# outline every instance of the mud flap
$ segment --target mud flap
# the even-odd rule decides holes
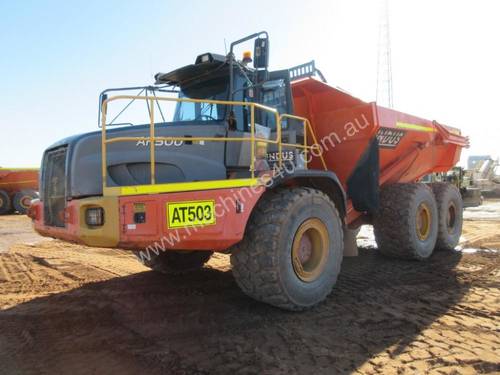
[[[376,136],[370,143],[367,149],[360,158],[353,172],[347,181],[347,195],[352,200],[353,206],[358,212],[367,212],[372,215],[378,210],[379,204],[379,146]]]

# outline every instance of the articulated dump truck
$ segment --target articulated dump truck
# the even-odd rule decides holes
[[[99,131],[75,136],[56,143],[45,151],[42,164],[40,199],[29,208],[35,228],[40,234],[92,246],[129,249],[146,265],[157,272],[178,273],[203,267],[215,251],[230,254],[233,276],[244,293],[255,299],[288,310],[302,310],[318,304],[332,291],[340,271],[343,256],[356,253],[354,230],[364,224],[373,225],[379,254],[412,260],[427,260],[435,250],[451,250],[458,244],[462,225],[462,201],[457,187],[446,183],[428,185],[416,182],[426,174],[447,171],[455,165],[468,141],[457,129],[365,102],[327,84],[313,62],[284,70],[268,70],[269,40],[267,32],[259,32],[232,43],[226,56],[209,53],[199,55],[194,63],[167,73],[158,73],[152,86],[104,90],[99,99]],[[130,105],[138,103],[147,115],[140,123],[122,120]],[[241,61],[235,57],[235,47],[253,41],[254,53],[244,52]],[[169,104],[174,108],[167,112],[164,106]]]
[[[32,199],[38,198],[37,190],[38,191],[39,170],[36,168],[0,168],[0,215],[12,213],[16,211],[21,214],[26,214],[31,203]]]

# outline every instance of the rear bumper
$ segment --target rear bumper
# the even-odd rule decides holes
[[[183,250],[200,250],[223,251],[240,241],[243,237],[247,221],[254,206],[265,189],[234,188],[203,191],[111,197],[100,197],[69,200],[65,209],[60,215],[64,215],[65,227],[54,227],[45,225],[43,215],[43,202],[35,202],[30,211],[36,231],[41,235],[97,247],[115,247],[136,250],[145,249],[149,247],[160,249]],[[169,228],[167,204],[173,202],[189,202],[213,200],[215,204],[215,224],[175,228]],[[96,228],[88,226],[85,221],[85,211],[91,207],[102,207],[104,211],[104,225]],[[146,219],[144,223],[137,223],[133,213],[138,205],[144,208]]]

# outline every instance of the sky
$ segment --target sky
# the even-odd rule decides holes
[[[209,51],[223,54],[227,43],[257,31],[266,30],[270,35],[270,68],[274,70],[291,67],[314,59],[330,84],[341,88],[366,101],[375,101],[376,91],[379,2],[372,0],[344,0],[306,1],[286,0],[226,1],[220,0],[108,1],[22,1],[0,0],[0,167],[38,166],[44,149],[64,137],[97,129],[98,94],[105,88],[152,84],[155,72],[166,72],[194,62],[197,55]],[[500,2],[481,0],[389,0],[394,108],[402,111],[459,128],[470,137],[471,147],[463,155],[490,154],[496,157],[500,155],[500,121],[498,115],[500,95]]]

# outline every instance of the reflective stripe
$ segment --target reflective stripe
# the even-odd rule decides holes
[[[8,185],[21,184],[32,183],[36,183],[39,181],[37,180],[26,180],[24,181],[18,181],[4,182],[0,182],[0,185]]]
[[[131,195],[152,194],[176,192],[221,189],[225,188],[248,187],[255,186],[261,183],[258,178],[249,178],[245,179],[235,179],[223,180],[203,181],[193,182],[173,183],[149,185],[129,186],[119,188],[119,195],[124,196]]]
[[[10,170],[15,171],[37,171],[40,169],[35,167],[21,168],[14,168],[4,167],[0,167],[0,171]]]
[[[409,129],[418,131],[429,132],[434,132],[438,131],[433,127],[430,127],[422,125],[413,124],[402,122],[397,122],[395,127]]]

